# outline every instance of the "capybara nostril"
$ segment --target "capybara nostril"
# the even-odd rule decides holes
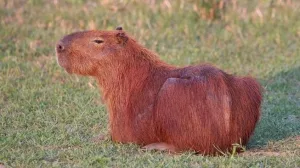
[[[56,45],[56,50],[57,52],[61,52],[65,50],[65,49],[64,45],[60,42]]]

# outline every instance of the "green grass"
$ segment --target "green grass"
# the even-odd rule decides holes
[[[270,1],[238,1],[236,8],[229,6],[222,20],[202,20],[193,9],[193,1],[170,1],[171,7],[160,1],[156,1],[156,5],[146,5],[141,1],[94,1],[72,0],[56,3],[44,0],[12,1],[0,1],[0,148],[0,164],[10,167],[300,167],[300,18],[300,3],[294,0],[292,5],[276,2],[270,7]],[[109,140],[107,125],[108,117],[105,106],[102,102],[95,81],[91,78],[69,75],[57,65],[54,50],[55,43],[63,36],[74,31],[96,28],[101,29],[113,29],[120,25],[146,47],[158,52],[162,59],[169,63],[181,66],[209,62],[233,74],[244,75],[250,74],[258,78],[264,87],[264,101],[262,107],[262,117],[250,142],[245,153],[238,155],[227,154],[226,156],[210,157],[199,156],[188,153],[177,155],[141,150],[138,146],[131,144],[118,144]],[[106,140],[95,143],[92,139],[100,134],[106,134]]]

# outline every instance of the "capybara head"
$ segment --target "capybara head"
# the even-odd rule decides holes
[[[116,30],[110,31],[100,31],[96,30],[79,32],[73,33],[64,37],[57,43],[56,48],[57,57],[59,65],[66,69],[67,73],[74,73],[84,75],[95,75],[97,70],[101,64],[109,63],[112,61],[108,61],[119,55],[117,53],[123,50],[129,38],[128,37],[125,32],[122,31],[122,28],[118,27]]]

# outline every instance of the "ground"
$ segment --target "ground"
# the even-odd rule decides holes
[[[231,1],[222,17],[212,20],[201,17],[197,1],[169,0],[157,0],[137,1],[133,0],[117,1],[100,0],[96,1],[70,0],[63,1],[30,0],[2,1],[0,3],[0,142],[0,166],[13,167],[300,167],[300,26],[300,3],[296,1],[271,0],[267,1]],[[90,29],[113,29],[120,25],[141,43],[159,54],[162,60],[179,66],[211,63],[231,74],[256,76],[264,88],[264,99],[262,107],[262,116],[244,154],[226,153],[222,156],[212,157],[195,155],[191,152],[176,155],[151,151],[144,151],[134,144],[119,144],[112,142],[109,138],[107,126],[108,116],[106,108],[102,101],[95,82],[92,78],[69,75],[56,63],[54,45],[62,36],[75,31]],[[102,140],[95,139],[99,134],[103,134]]]

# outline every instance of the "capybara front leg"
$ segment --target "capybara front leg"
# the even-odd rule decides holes
[[[162,142],[157,142],[159,143],[152,143],[142,147],[142,149],[149,150],[154,150],[163,151],[167,151],[173,153],[175,152],[175,147],[173,145]]]

